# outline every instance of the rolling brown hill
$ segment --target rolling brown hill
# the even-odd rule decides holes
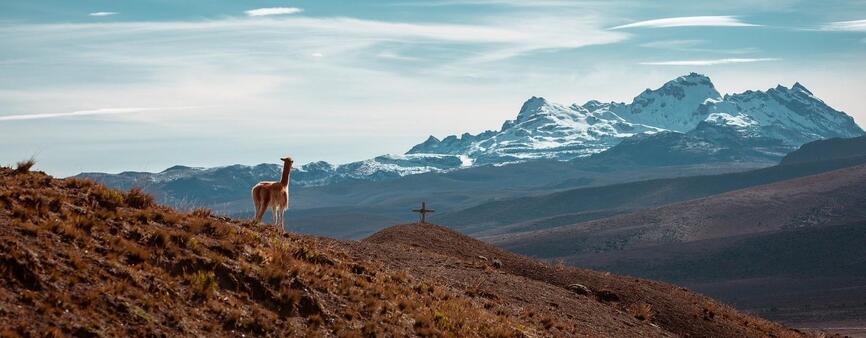
[[[546,194],[493,201],[437,216],[435,220],[465,233],[480,237],[509,233],[526,232],[569,225],[660,206],[729,192],[827,172],[849,167],[866,164],[866,154],[863,150],[850,156],[800,162],[741,172],[712,175],[702,175],[639,181],[573,189]]]
[[[206,209],[183,213],[154,204],[151,198],[137,190],[121,192],[81,179],[56,179],[41,173],[0,167],[0,336],[57,336],[94,337],[129,336],[303,336],[566,337],[570,336],[619,337],[711,336],[716,337],[801,337],[804,333],[739,312],[716,301],[673,285],[547,264],[501,250],[434,225],[405,225],[388,228],[361,242],[333,240],[276,231],[272,227],[212,216]]]
[[[616,318],[615,312],[633,313],[636,307],[645,306],[653,313],[652,323],[667,334],[688,337],[734,337],[769,336],[799,334],[791,331],[779,331],[776,325],[738,312],[732,308],[683,288],[659,282],[615,275],[609,273],[549,264],[511,253],[437,225],[425,224],[405,224],[382,230],[361,242],[375,244],[367,254],[383,260],[393,267],[407,269],[414,274],[434,278],[446,277],[451,284],[487,298],[517,305],[529,312],[543,313],[545,309],[558,322],[578,321],[583,328],[599,327],[598,318]],[[577,283],[592,290],[591,297],[575,297],[570,286]],[[487,268],[490,262],[501,262],[499,269],[476,269],[479,265]],[[632,336],[624,332],[617,332],[614,336]]]
[[[866,239],[866,166],[861,165],[820,174],[731,192],[612,217],[544,230],[484,238],[509,250],[549,260],[561,260],[566,263],[684,285],[755,313],[799,327],[856,327],[856,334],[865,335],[866,297],[866,253],[863,244]]]
[[[556,257],[598,252],[615,251],[667,243],[678,243],[806,227],[848,223],[866,220],[866,164],[829,172],[750,188],[612,217],[548,229],[488,237],[484,239],[510,250],[542,257]]]

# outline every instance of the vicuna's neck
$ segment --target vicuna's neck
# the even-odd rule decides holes
[[[289,183],[289,178],[291,169],[291,165],[287,164],[285,164],[283,169],[281,178],[280,183],[283,187],[287,187]]]

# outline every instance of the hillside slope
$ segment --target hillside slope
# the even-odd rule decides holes
[[[579,314],[577,320],[587,322],[585,317],[603,313],[594,307],[595,301],[571,303],[573,295],[568,289],[575,283],[588,287],[598,302],[605,303],[624,312],[633,312],[636,305],[646,304],[653,314],[653,323],[665,330],[680,336],[712,337],[787,336],[793,332],[778,331],[777,325],[739,313],[732,308],[683,288],[658,282],[613,275],[608,273],[549,264],[508,252],[440,226],[425,224],[405,224],[383,230],[367,238],[363,242],[378,244],[370,254],[383,259],[394,267],[405,268],[418,275],[436,277],[447,276],[450,282],[468,288],[489,298],[517,303],[531,311],[549,308],[561,320]],[[470,274],[467,266],[485,265],[493,260],[501,262],[501,270],[493,274]],[[425,252],[421,256],[415,252]]]
[[[866,235],[866,164],[815,175],[731,192],[709,197],[592,221],[542,230],[488,237],[484,239],[516,252],[575,265],[675,283],[686,286],[733,304],[738,308],[798,327],[851,328],[841,332],[865,336],[866,319],[866,259],[863,243]]]
[[[488,336],[492,337],[613,336],[663,337],[681,335],[800,337],[801,333],[764,320],[742,314],[712,300],[667,284],[624,278],[596,272],[551,267],[491,247],[436,226],[397,226],[361,242],[345,242],[277,232],[273,228],[215,217],[202,209],[187,215],[155,204],[138,190],[123,193],[79,179],[55,179],[40,173],[20,173],[4,168],[0,172],[0,305],[4,319],[0,325],[4,335],[39,336],[240,336]],[[588,285],[596,297],[575,294],[563,286],[578,282]],[[477,257],[481,253],[505,263],[499,269]],[[440,241],[428,246],[431,235]]]
[[[866,163],[866,156],[860,156],[771,167],[743,172],[659,179],[601,186],[572,189],[549,194],[488,202],[473,207],[439,216],[436,221],[448,224],[461,231],[475,235],[493,235],[511,232],[527,231],[566,225],[605,217],[638,209],[658,206],[732,191],[821,173]]]
[[[781,164],[792,164],[813,162],[856,157],[866,156],[866,136],[851,138],[836,138],[816,141],[805,144],[795,151],[787,155],[782,159]]]
[[[649,245],[686,242],[756,233],[830,224],[841,224],[866,220],[866,165],[860,165],[815,175],[734,191],[713,196],[607,218],[549,229],[504,235],[487,239],[510,250],[545,257],[565,256],[593,252],[615,251]]]

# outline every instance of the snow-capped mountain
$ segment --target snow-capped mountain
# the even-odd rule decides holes
[[[791,89],[781,86],[765,91],[749,91],[739,94],[721,96],[707,76],[693,73],[672,80],[655,90],[647,89],[628,103],[590,101],[582,105],[562,106],[534,96],[524,103],[515,120],[506,121],[499,131],[489,131],[476,135],[450,136],[440,141],[432,136],[426,141],[412,148],[407,154],[463,154],[478,164],[498,163],[543,158],[568,160],[605,151],[625,139],[638,135],[650,135],[663,131],[686,133],[702,138],[702,142],[715,142],[710,149],[735,145],[742,148],[744,142],[751,142],[761,147],[773,144],[769,157],[779,157],[803,144],[819,139],[834,137],[855,137],[864,134],[851,117],[828,106],[797,82]]]
[[[765,92],[761,91],[748,91],[739,94],[727,95],[720,101],[709,101],[700,108],[701,111],[724,113],[742,119],[748,119],[760,135],[780,140],[793,147],[797,147],[803,144],[820,139],[839,137],[845,138],[863,135],[863,131],[854,121],[852,117],[827,105],[799,83],[795,83],[790,89],[780,85]]]
[[[625,138],[641,133],[654,133],[663,129],[631,123],[605,109],[588,110],[582,106],[574,105],[568,107],[551,102],[539,97],[533,97],[524,103],[515,120],[507,120],[499,131],[487,131],[477,135],[465,134],[460,137],[450,136],[440,141],[431,136],[427,141],[412,148],[407,154],[413,155],[430,154],[462,154],[469,158],[474,165],[497,164],[531,159],[548,158],[566,160],[588,155],[602,151],[616,144]]]
[[[668,82],[658,89],[654,90],[647,89],[635,98],[632,103],[627,105],[619,104],[611,104],[611,110],[618,115],[630,122],[643,124],[678,132],[686,132],[693,129],[710,115],[705,111],[698,108],[705,103],[718,101],[723,99],[708,77],[695,73],[691,73]]]
[[[694,161],[703,158],[732,161],[760,158],[776,160],[805,143],[824,138],[861,136],[865,134],[850,116],[827,105],[798,82],[789,89],[781,85],[766,91],[753,91],[721,96],[707,76],[692,73],[667,82],[656,90],[647,89],[628,103],[589,101],[582,105],[561,105],[539,97],[532,97],[523,104],[514,120],[505,121],[499,130],[490,130],[475,135],[467,133],[439,138],[431,136],[402,155],[386,155],[336,166],[323,161],[307,163],[292,173],[293,185],[315,186],[350,180],[377,180],[429,172],[441,172],[482,165],[496,165],[538,159],[571,160],[601,153],[627,140],[616,152],[621,159],[641,149],[674,149],[668,155],[675,157],[685,154]],[[234,174],[252,178],[279,176],[280,166],[276,164],[264,164],[255,166],[233,166],[207,169],[176,166],[160,173],[123,173],[113,177],[124,181],[113,185],[123,187],[211,174],[231,170],[243,172]],[[103,181],[113,179],[106,174],[82,174]]]

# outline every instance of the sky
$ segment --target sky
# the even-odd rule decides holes
[[[6,165],[35,156],[38,169],[61,177],[83,172],[160,171],[173,165],[210,166],[272,162],[289,153],[300,163],[322,160],[340,164],[388,153],[402,153],[431,135],[439,137],[499,128],[505,120],[514,118],[525,99],[538,95],[566,105],[591,100],[629,102],[640,92],[692,71],[707,74],[722,94],[764,89],[799,82],[828,104],[851,115],[862,127],[866,124],[866,1],[731,0],[727,1],[461,0],[294,1],[140,0],[33,0],[0,2],[0,164]]]

